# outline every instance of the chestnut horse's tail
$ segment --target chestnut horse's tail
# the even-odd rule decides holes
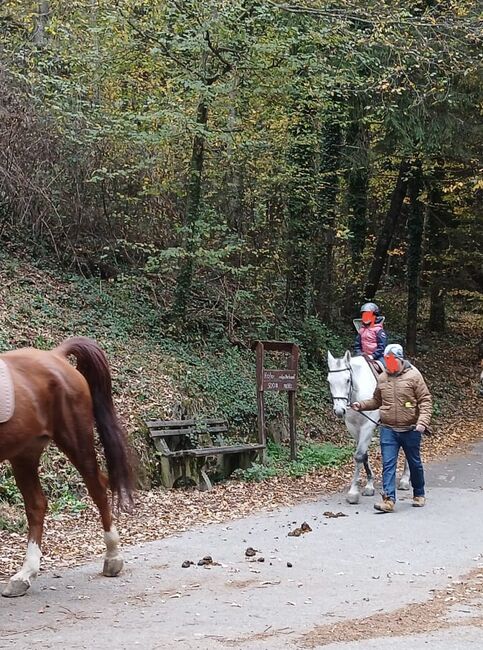
[[[63,342],[55,351],[65,356],[72,354],[77,359],[77,370],[86,378],[92,397],[94,415],[97,429],[104,451],[108,473],[110,486],[112,493],[117,496],[119,505],[129,506],[133,499],[133,473],[129,450],[125,434],[118,418],[112,398],[112,387],[110,370],[105,353],[95,341],[86,337],[73,337]]]

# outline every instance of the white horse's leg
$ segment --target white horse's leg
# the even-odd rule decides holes
[[[348,493],[346,497],[347,502],[351,504],[355,504],[359,503],[360,495],[359,487],[358,482],[362,463],[354,460],[355,465],[355,469],[351,485]]]
[[[366,460],[364,461],[364,465],[367,477],[367,481],[365,486],[362,492],[363,496],[374,496],[375,492],[374,483],[374,477],[371,465],[367,454]]]
[[[399,480],[398,489],[402,490],[403,491],[407,491],[409,490],[411,485],[410,480],[410,471],[408,462],[405,459],[405,464],[403,473],[400,479]]]
[[[355,460],[363,463],[366,472],[367,480],[366,484],[362,491],[363,496],[373,496],[375,492],[374,485],[374,479],[372,470],[368,456],[368,451],[374,432],[374,427],[372,423],[366,420],[362,425],[359,432],[358,443],[355,455]]]
[[[374,430],[374,426],[368,421],[362,419],[361,415],[353,411],[348,411],[346,415],[345,421],[347,428],[354,438],[357,444],[356,450],[354,455],[355,469],[353,479],[347,497],[347,501],[352,504],[356,504],[359,502],[360,492],[358,483],[361,469],[364,464],[367,475],[367,482],[362,493],[365,496],[374,496],[373,473],[368,458],[368,449],[371,442]]]

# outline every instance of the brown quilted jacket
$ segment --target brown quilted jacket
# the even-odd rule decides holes
[[[379,376],[377,385],[372,398],[368,400],[361,401],[361,410],[371,410],[380,409],[380,419],[382,424],[395,429],[409,429],[419,424],[429,429],[432,411],[432,398],[428,388],[420,372],[409,364],[406,364],[401,373],[392,375],[384,372]]]

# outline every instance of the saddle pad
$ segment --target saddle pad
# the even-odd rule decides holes
[[[6,363],[2,360],[0,360],[0,423],[6,422],[13,416],[15,405],[15,399],[14,388],[10,372]]]

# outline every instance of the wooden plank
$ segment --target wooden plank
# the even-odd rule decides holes
[[[166,421],[162,420],[147,420],[146,424],[148,428],[157,427],[178,427],[178,428],[186,426],[196,426],[196,420],[170,420]]]
[[[152,438],[161,437],[180,436],[192,434],[195,435],[197,430],[193,428],[187,428],[185,429],[159,430],[150,430],[150,435]]]
[[[254,445],[250,445],[248,444],[246,445],[215,447],[195,449],[186,450],[187,455],[195,457],[211,456],[223,454],[240,453],[248,451],[257,451],[264,447],[258,444]]]
[[[221,433],[225,433],[229,430],[227,426],[222,426],[208,425],[206,429],[207,433],[215,433],[219,432]]]
[[[167,458],[177,458],[186,457],[192,455],[187,452],[193,451],[191,450],[182,450],[172,451],[168,449],[162,448],[158,448],[157,446],[157,449],[158,453]]]

